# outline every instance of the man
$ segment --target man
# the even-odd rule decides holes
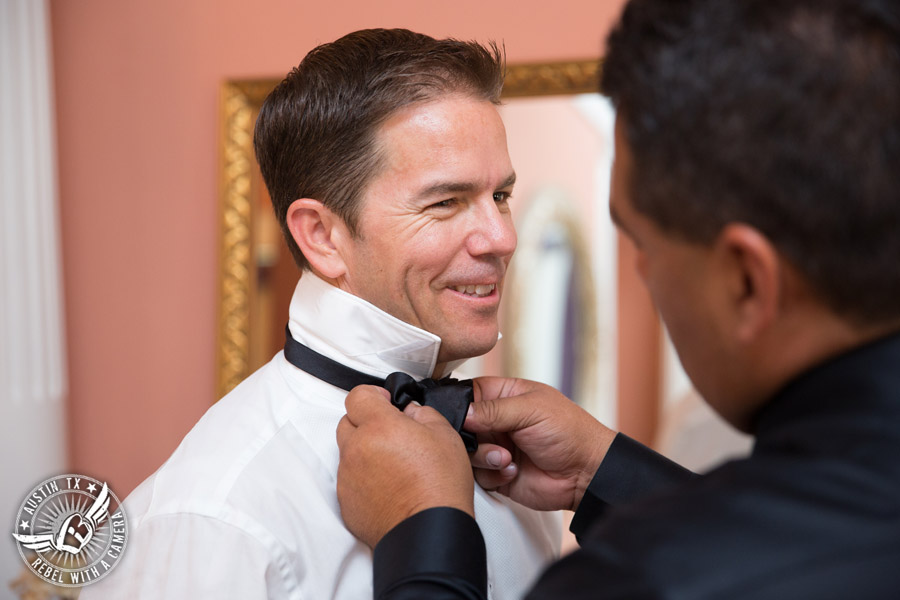
[[[552,389],[519,380],[478,380],[478,398],[465,427],[482,434],[481,445],[471,458],[478,482],[534,508],[577,508],[573,526],[582,548],[550,568],[533,589],[529,598],[900,598],[900,234],[900,203],[895,178],[900,166],[900,15],[896,3],[876,0],[693,0],[631,0],[609,40],[602,85],[617,106],[616,151],[610,206],[611,217],[637,247],[637,266],[695,386],[713,408],[734,425],[757,435],[752,455],[696,477],[604,427]],[[482,537],[472,518],[466,455],[460,443],[427,406],[388,412],[379,392],[363,386],[347,397],[348,414],[337,430],[341,456],[337,491],[347,526],[375,549],[376,598],[483,598]],[[403,446],[426,445],[442,450],[416,462],[376,448],[374,430]],[[466,564],[444,560],[427,550],[436,542],[473,558]],[[401,486],[407,493],[391,505],[377,486]]]
[[[258,160],[287,241],[303,272],[292,300],[286,349],[210,409],[163,467],[136,490],[125,504],[133,525],[122,565],[95,589],[115,598],[362,598],[372,596],[371,551],[342,526],[334,485],[339,457],[333,430],[344,413],[345,392],[359,381],[401,381],[400,389],[416,388],[408,380],[447,376],[463,359],[488,352],[498,340],[497,312],[506,268],[517,243],[508,202],[516,178],[497,108],[504,71],[498,48],[433,38],[403,30],[358,31],[312,51],[267,98],[256,125],[255,144]],[[472,499],[487,540],[491,598],[515,598],[557,553],[561,534],[557,516],[530,510],[502,496],[479,490]],[[394,448],[420,456],[429,448]]]

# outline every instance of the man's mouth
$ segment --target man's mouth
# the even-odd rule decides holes
[[[478,297],[486,297],[493,293],[496,287],[496,284],[486,284],[482,285],[466,285],[454,286],[450,289],[463,294]]]

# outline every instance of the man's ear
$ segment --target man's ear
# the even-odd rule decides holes
[[[329,279],[336,279],[347,273],[347,266],[340,251],[343,241],[350,238],[349,230],[342,219],[317,200],[303,198],[296,200],[288,207],[286,218],[287,225],[292,236],[314,271]]]
[[[755,228],[744,224],[734,223],[724,226],[715,243],[715,251],[724,270],[725,288],[732,318],[732,332],[739,343],[748,343],[759,339],[775,321],[783,307],[785,288],[783,259],[768,238]]]

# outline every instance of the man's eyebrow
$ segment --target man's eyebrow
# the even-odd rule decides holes
[[[516,181],[517,177],[516,173],[512,172],[498,187],[497,189],[501,189],[509,187],[514,185]]]
[[[420,199],[459,193],[468,193],[474,191],[477,187],[475,183],[471,182],[438,182],[421,189],[415,196]]]
[[[470,193],[476,191],[480,186],[473,182],[461,182],[447,181],[434,183],[423,188],[416,194],[416,197],[421,199],[458,193]],[[516,180],[516,173],[513,172],[505,178],[496,189],[502,189],[512,186]]]

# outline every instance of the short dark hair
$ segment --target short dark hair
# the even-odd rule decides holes
[[[439,40],[403,29],[369,29],[355,32],[313,49],[269,95],[262,106],[255,128],[254,145],[258,162],[286,240],[298,266],[305,270],[309,265],[286,226],[286,214],[291,203],[298,198],[315,198],[342,218],[354,235],[357,231],[360,195],[383,162],[376,145],[376,135],[381,125],[398,110],[449,94],[460,93],[499,104],[505,70],[504,52],[494,43],[481,44],[450,39]]]
[[[634,207],[668,233],[698,243],[710,244],[727,222],[743,222],[758,228],[807,280],[822,301],[836,313],[864,325],[900,318],[900,85],[900,11],[896,2],[883,0],[631,0],[609,38],[601,86],[622,115],[635,166],[631,188]]]

